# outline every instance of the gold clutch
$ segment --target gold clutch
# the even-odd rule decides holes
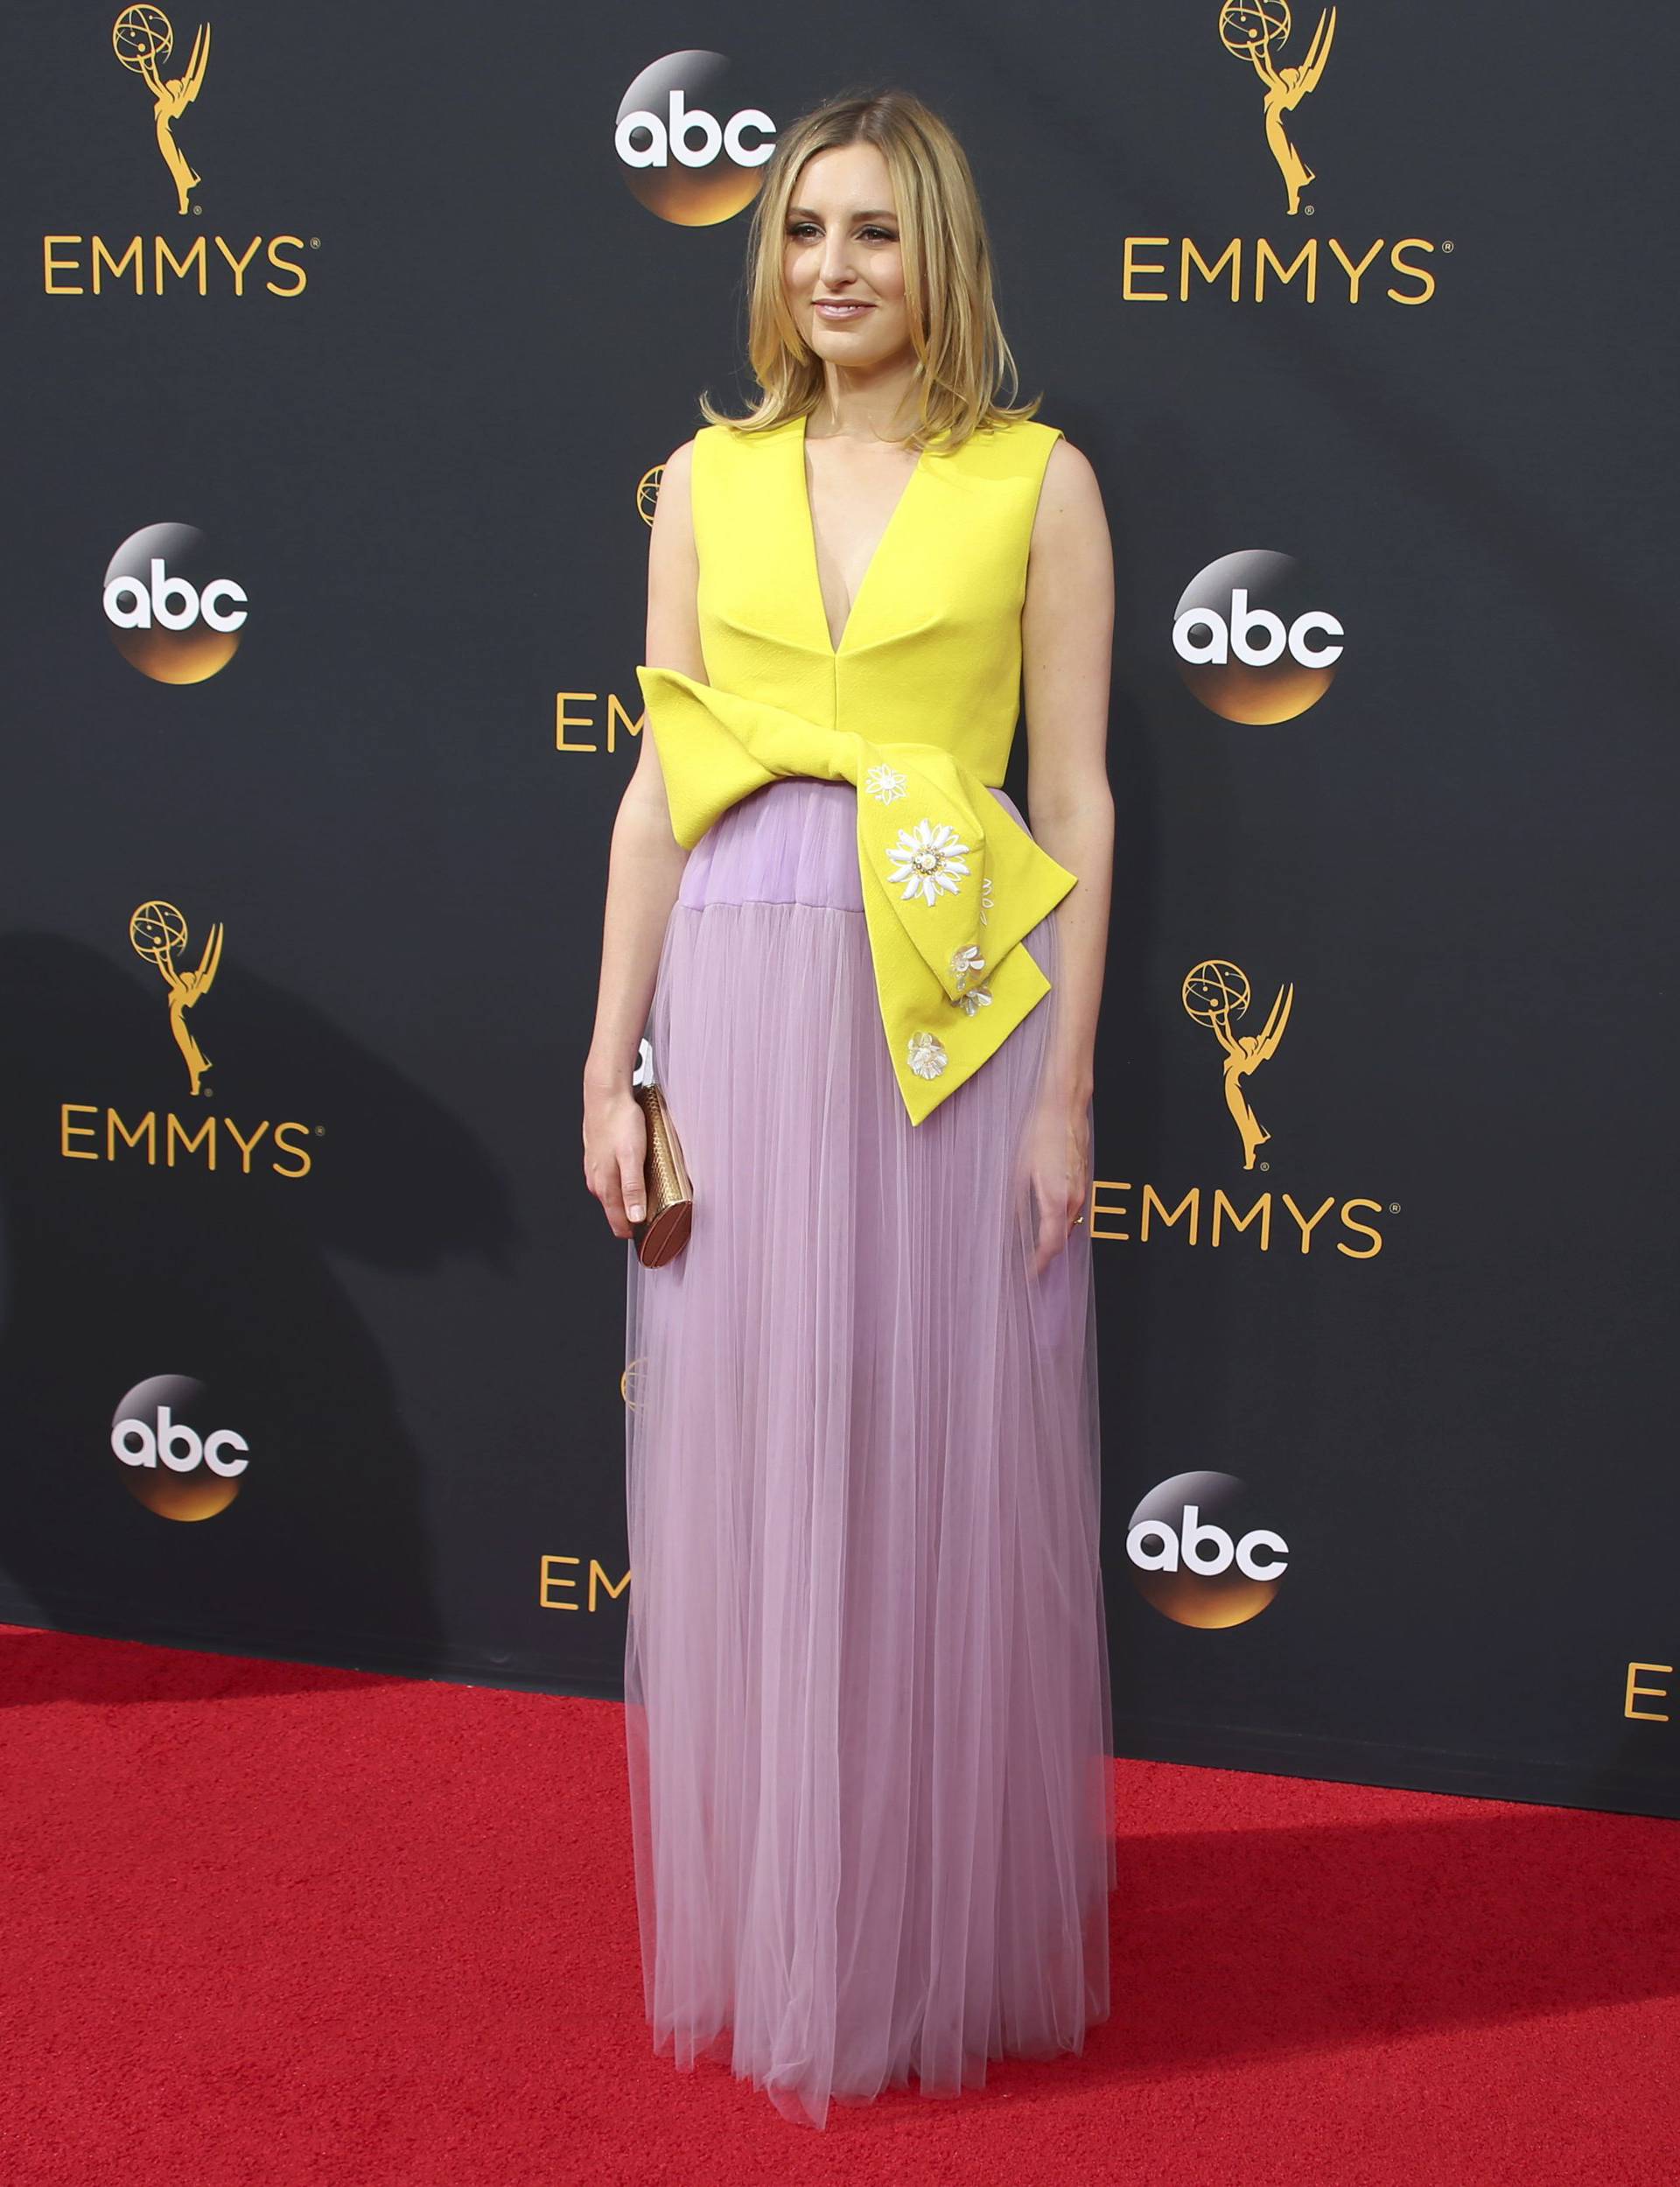
[[[640,1261],[646,1266],[659,1266],[674,1258],[688,1242],[693,1203],[690,1181],[662,1090],[657,1083],[633,1083],[633,1091],[642,1109],[646,1124],[647,1149],[644,1171],[645,1218],[634,1230]]]

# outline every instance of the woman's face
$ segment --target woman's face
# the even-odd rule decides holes
[[[887,166],[878,147],[859,144],[826,150],[807,160],[794,185],[784,240],[784,279],[788,305],[806,341],[816,356],[842,367],[877,367],[911,348],[900,245],[900,232]],[[824,311],[822,301],[830,298],[853,308]]]

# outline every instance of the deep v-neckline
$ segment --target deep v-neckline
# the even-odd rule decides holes
[[[802,513],[808,569],[816,621],[832,660],[842,656],[871,581],[926,466],[928,451],[923,446],[878,538],[855,592],[837,643],[830,630],[818,559],[815,519],[806,468],[806,443],[808,412],[797,420],[797,431],[790,437],[799,507]]]

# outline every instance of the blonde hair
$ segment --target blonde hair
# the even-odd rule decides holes
[[[974,432],[1032,417],[1042,396],[1017,407],[995,399],[1006,373],[1015,392],[1018,375],[995,308],[990,242],[969,160],[949,127],[911,93],[889,89],[836,95],[788,125],[768,164],[752,216],[747,250],[748,358],[763,395],[743,418],[724,416],[703,392],[698,404],[708,422],[746,433],[770,430],[815,409],[824,387],[823,361],[806,344],[789,312],[784,289],[783,260],[788,207],[804,163],[819,151],[860,143],[876,145],[886,161],[898,211],[908,319],[919,385],[918,419],[901,445],[948,434],[948,448],[959,447]]]

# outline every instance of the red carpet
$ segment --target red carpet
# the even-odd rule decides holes
[[[1121,1763],[1115,2013],[1077,2061],[994,2066],[987,2090],[953,2102],[903,2092],[835,2114],[826,2135],[789,2125],[719,2065],[682,2076],[649,2052],[640,2017],[619,1707],[0,1628],[6,1906],[1,1994],[6,2187],[541,2187],[543,2183],[1010,2183],[1135,2182],[1147,2187],[1674,2187],[1680,2176],[1680,1826],[1672,1822],[1139,1763]]]

